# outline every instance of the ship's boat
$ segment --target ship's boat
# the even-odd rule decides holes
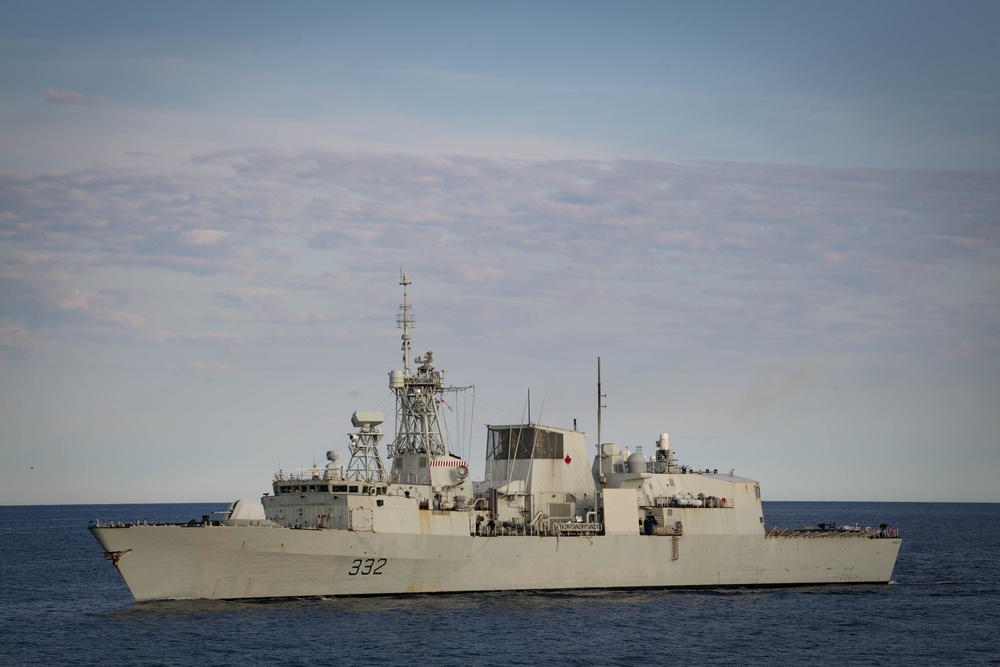
[[[451,452],[442,432],[440,409],[446,382],[430,351],[410,362],[410,335],[413,319],[403,273],[403,303],[396,323],[402,330],[402,369],[389,372],[389,385],[396,397],[395,436],[387,448],[388,468],[379,450],[384,416],[371,410],[353,412],[348,466],[340,464],[337,452],[328,452],[328,465],[275,474],[271,490],[258,501],[235,501],[223,515],[167,525],[92,522],[90,528],[137,601],[164,599],[227,599],[520,590],[769,586],[889,582],[902,540],[890,526],[845,528],[829,525],[794,530],[765,527],[759,482],[716,470],[695,470],[676,461],[666,433],[659,434],[650,457],[602,441],[599,406],[596,455],[589,462],[584,432],[532,423],[487,426],[485,476],[473,482],[467,460]],[[602,397],[598,362],[598,407]]]

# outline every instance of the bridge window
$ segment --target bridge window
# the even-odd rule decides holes
[[[531,427],[512,427],[510,428],[490,428],[488,434],[487,452],[489,460],[524,459],[563,459],[563,433]]]

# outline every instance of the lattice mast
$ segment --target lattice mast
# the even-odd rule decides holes
[[[383,418],[381,413],[370,411],[356,411],[352,417],[352,424],[359,429],[357,433],[349,434],[350,443],[349,448],[351,456],[347,471],[348,479],[360,481],[383,482],[389,479],[382,459],[378,452],[378,445],[384,434],[377,427],[382,424]]]
[[[412,473],[425,472],[416,470],[418,459],[407,464],[402,461],[406,454],[420,454],[445,457],[448,453],[441,430],[438,407],[444,387],[443,371],[435,371],[432,365],[433,353],[429,351],[413,360],[417,365],[415,374],[410,370],[410,330],[415,324],[408,298],[407,286],[411,284],[403,272],[399,285],[403,286],[403,300],[397,320],[397,327],[402,329],[402,345],[403,371],[390,371],[390,387],[396,395],[396,437],[392,446],[394,472]]]

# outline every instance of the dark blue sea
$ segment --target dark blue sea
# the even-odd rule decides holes
[[[767,524],[794,527],[832,522],[878,526],[882,521],[899,528],[904,540],[891,585],[722,590],[473,594],[374,598],[309,599],[261,602],[176,601],[137,604],[86,528],[89,519],[183,521],[226,508],[226,504],[27,506],[0,506],[0,665],[277,665],[283,667],[330,665],[398,666],[545,665],[951,665],[1000,664],[1000,504],[767,502],[764,507]]]

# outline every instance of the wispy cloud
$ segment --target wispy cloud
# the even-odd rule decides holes
[[[423,68],[393,68],[384,70],[385,73],[409,78],[414,78],[449,83],[498,83],[505,80],[501,77],[466,73],[446,70]]]
[[[456,307],[436,299],[441,318],[466,337],[529,341],[542,357],[559,348],[559,337],[582,336],[580,319],[601,309],[617,312],[617,335],[640,337],[665,326],[695,349],[808,352],[818,347],[873,351],[903,349],[945,359],[984,361],[1000,349],[1000,322],[994,299],[980,289],[965,293],[952,287],[961,267],[995,273],[1000,257],[996,236],[1000,172],[931,172],[806,168],[780,165],[638,161],[520,161],[461,156],[425,158],[410,155],[255,149],[200,155],[189,168],[141,172],[99,167],[64,173],[0,176],[0,238],[13,252],[4,263],[5,297],[0,303],[0,324],[43,332],[97,324],[118,335],[167,345],[195,339],[152,298],[123,300],[118,275],[190,275],[206,281],[200,327],[215,331],[213,345],[243,346],[276,334],[269,326],[300,328],[306,337],[331,326],[330,307],[319,295],[358,295],[384,284],[386,268],[417,263],[453,286],[477,285],[473,316],[449,317]],[[227,288],[208,287],[223,279]]]
[[[73,105],[98,105],[102,104],[101,99],[94,97],[89,97],[81,93],[63,90],[59,90],[50,88],[45,88],[43,93],[45,101],[52,104]]]

